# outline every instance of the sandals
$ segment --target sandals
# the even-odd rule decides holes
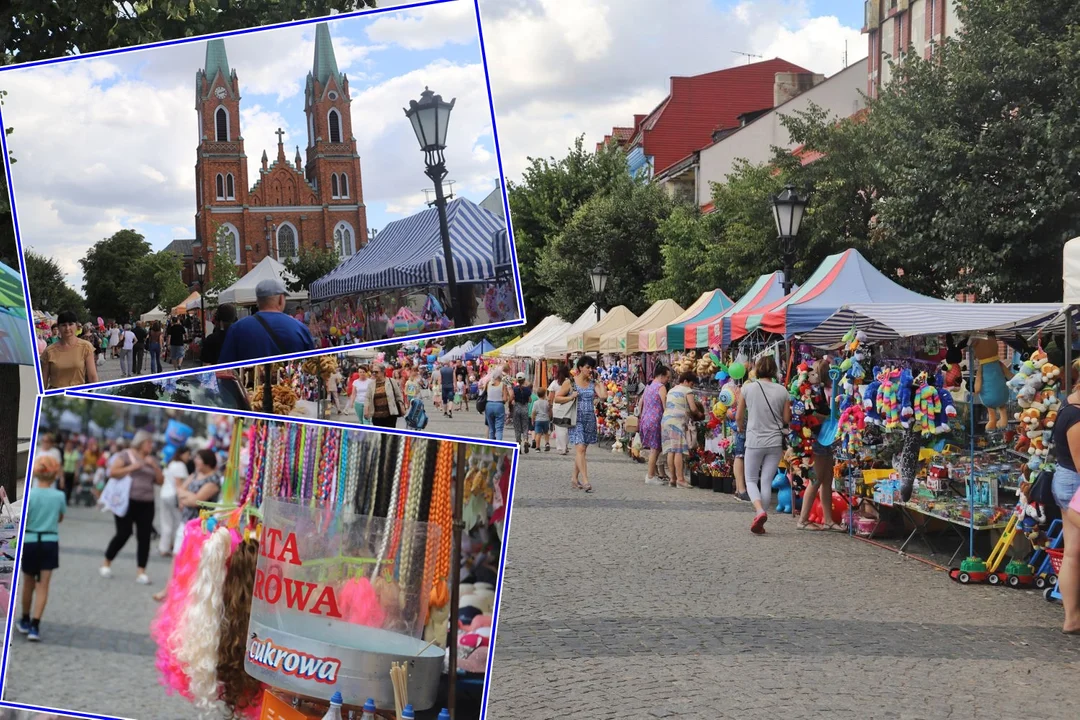
[[[578,479],[573,479],[572,482],[572,488],[576,490],[581,490],[585,488],[586,487],[577,480]]]
[[[589,484],[587,483],[583,485],[582,484],[581,489],[582,489],[587,493],[593,493],[593,487]]]
[[[847,533],[848,531],[847,527],[842,524],[837,523],[833,522],[834,523],[828,523],[821,526],[822,530],[836,532]]]
[[[822,531],[826,529],[821,526],[814,523],[806,522],[799,521],[796,525],[796,530],[809,531]]]

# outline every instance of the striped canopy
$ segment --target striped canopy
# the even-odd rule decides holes
[[[493,234],[493,255],[495,264],[496,274],[499,278],[508,279],[513,276],[513,271],[514,261],[510,246],[509,233],[505,227]]]
[[[719,316],[711,319],[707,326],[707,342],[709,346],[725,348],[732,342],[732,336],[735,328],[743,331],[747,317],[752,313],[771,306],[783,298],[783,272],[775,272],[759,277],[748,291],[731,307]]]
[[[801,336],[807,342],[817,345],[836,344],[854,326],[866,332],[869,341],[879,341],[921,335],[986,331],[994,331],[999,337],[1007,335],[1030,335],[1041,329],[1057,329],[1062,323],[1069,306],[1061,303],[1041,303],[1018,304],[996,303],[964,303],[943,300],[931,303],[889,304],[855,304],[842,306],[822,324]]]
[[[766,332],[791,337],[810,331],[819,326],[844,305],[864,303],[907,304],[941,303],[941,300],[922,295],[898,285],[875,268],[855,249],[849,249],[825,259],[801,288],[779,302],[747,316],[741,328],[733,324],[732,340],[736,340],[759,328]]]
[[[692,319],[702,312],[719,290],[713,290],[704,293],[682,313],[667,325],[643,332],[639,335],[638,350],[642,352],[651,352],[666,351],[668,347],[668,328],[681,324]]]
[[[418,288],[442,285],[447,283],[437,208],[433,207],[418,214],[389,224],[367,244],[329,273],[311,284],[308,295],[314,302],[341,296],[408,288]],[[456,198],[447,205],[447,215],[457,283],[482,283],[496,279],[495,234],[506,229],[505,223],[493,214],[465,198]]]
[[[720,288],[704,293],[691,307],[672,323],[666,326],[663,339],[664,347],[658,349],[671,351],[688,349],[696,346],[697,328],[699,324],[709,318],[719,314],[732,305],[731,299]]]
[[[34,365],[35,344],[31,337],[25,303],[21,276],[6,264],[0,263],[0,364]]]
[[[638,352],[639,339],[642,334],[648,330],[666,327],[667,323],[679,316],[683,311],[681,307],[671,299],[658,301],[651,306],[637,319],[617,329],[604,334],[600,339],[600,351],[621,354]]]

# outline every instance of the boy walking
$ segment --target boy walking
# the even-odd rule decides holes
[[[53,488],[61,469],[59,462],[52,456],[42,455],[35,460],[33,468],[34,486],[27,498],[27,519],[21,563],[21,570],[23,574],[22,591],[22,616],[17,626],[18,632],[26,634],[29,641],[39,641],[40,622],[46,605],[52,572],[59,567],[59,546],[58,525],[63,519],[66,506],[65,492]]]

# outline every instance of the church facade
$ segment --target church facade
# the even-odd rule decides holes
[[[264,149],[258,177],[251,182],[240,119],[240,90],[236,72],[229,67],[224,40],[216,39],[207,42],[205,67],[196,73],[196,104],[199,138],[196,166],[196,238],[192,248],[193,258],[207,258],[210,266],[217,261],[217,233],[223,232],[238,275],[243,276],[268,255],[282,262],[297,257],[301,248],[334,249],[343,258],[354,254],[368,238],[360,162],[351,122],[349,85],[346,75],[339,73],[327,23],[317,24],[313,66],[306,79],[305,106],[307,135],[303,158],[298,144],[290,161],[279,128],[275,156],[272,162]]]

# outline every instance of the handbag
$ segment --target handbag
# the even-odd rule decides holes
[[[577,398],[572,401],[565,403],[555,404],[553,410],[553,424],[562,427],[572,427],[576,426],[577,412]]]
[[[624,423],[624,431],[631,435],[638,432],[639,428],[639,419],[636,415],[632,415],[627,417]]]
[[[783,423],[772,407],[764,388],[759,382],[755,382],[761,391],[766,404],[770,412],[777,424],[777,430],[781,437],[781,447],[786,451],[788,448],[789,440],[788,433],[784,432]]]
[[[128,512],[132,479],[129,475],[122,478],[110,478],[104,488],[98,502],[103,512],[107,511],[111,512],[117,517],[125,517]]]
[[[485,414],[487,402],[488,402],[487,395],[487,386],[485,386],[478,394],[475,404],[477,410],[481,415]]]

